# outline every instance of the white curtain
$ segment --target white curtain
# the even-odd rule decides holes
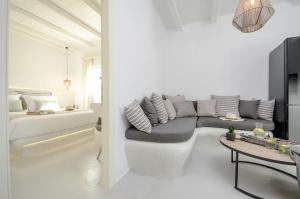
[[[102,94],[101,89],[102,91],[101,86],[102,82],[100,60],[99,62],[94,59],[86,59],[84,60],[83,73],[83,78],[84,98],[84,109],[90,109],[90,104],[93,103],[101,103]]]

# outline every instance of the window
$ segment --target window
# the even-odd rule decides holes
[[[102,82],[101,71],[100,65],[90,65],[92,66],[88,67],[86,75],[86,90],[89,104],[92,103],[101,103],[102,94],[101,91],[102,91],[101,87]]]

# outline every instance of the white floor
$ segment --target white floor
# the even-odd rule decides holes
[[[234,182],[234,165],[230,163],[230,152],[214,140],[206,141],[200,140],[193,152],[189,161],[188,161],[184,175],[173,179],[163,179],[131,173],[129,173],[118,183],[110,190],[104,190],[99,186],[100,164],[95,158],[97,153],[93,139],[89,139],[44,156],[27,158],[21,161],[12,161],[12,185],[13,199],[112,199],[154,199],[179,199],[186,198],[190,199],[209,198],[228,198],[233,199],[250,198],[238,192],[233,188]],[[277,199],[291,198],[292,199],[300,199],[300,194],[296,181],[279,173],[264,168],[246,165],[240,165],[240,186],[258,194],[266,198]],[[290,171],[294,171],[293,167]]]

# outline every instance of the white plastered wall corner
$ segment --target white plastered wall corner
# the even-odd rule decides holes
[[[7,75],[8,77],[7,70],[7,48],[8,26],[7,22],[8,18],[8,7],[7,0],[1,0],[0,3],[0,199],[8,199],[10,195],[9,186],[9,166],[8,149],[7,126]]]

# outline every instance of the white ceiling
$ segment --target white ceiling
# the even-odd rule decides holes
[[[93,48],[99,48],[101,39],[101,13],[100,4],[101,0],[24,0],[10,0],[10,26],[12,30],[30,35],[38,38],[43,39],[60,46],[69,46],[74,49],[85,50]]]
[[[239,1],[240,0],[153,0],[158,10],[160,15],[163,22],[167,28],[172,29],[180,30],[186,25],[195,22],[207,22],[212,23],[216,22],[217,18],[220,16],[229,14],[234,13],[236,7]],[[276,3],[281,2],[285,2],[289,3],[296,4],[300,2],[300,0],[275,0],[272,2]]]

